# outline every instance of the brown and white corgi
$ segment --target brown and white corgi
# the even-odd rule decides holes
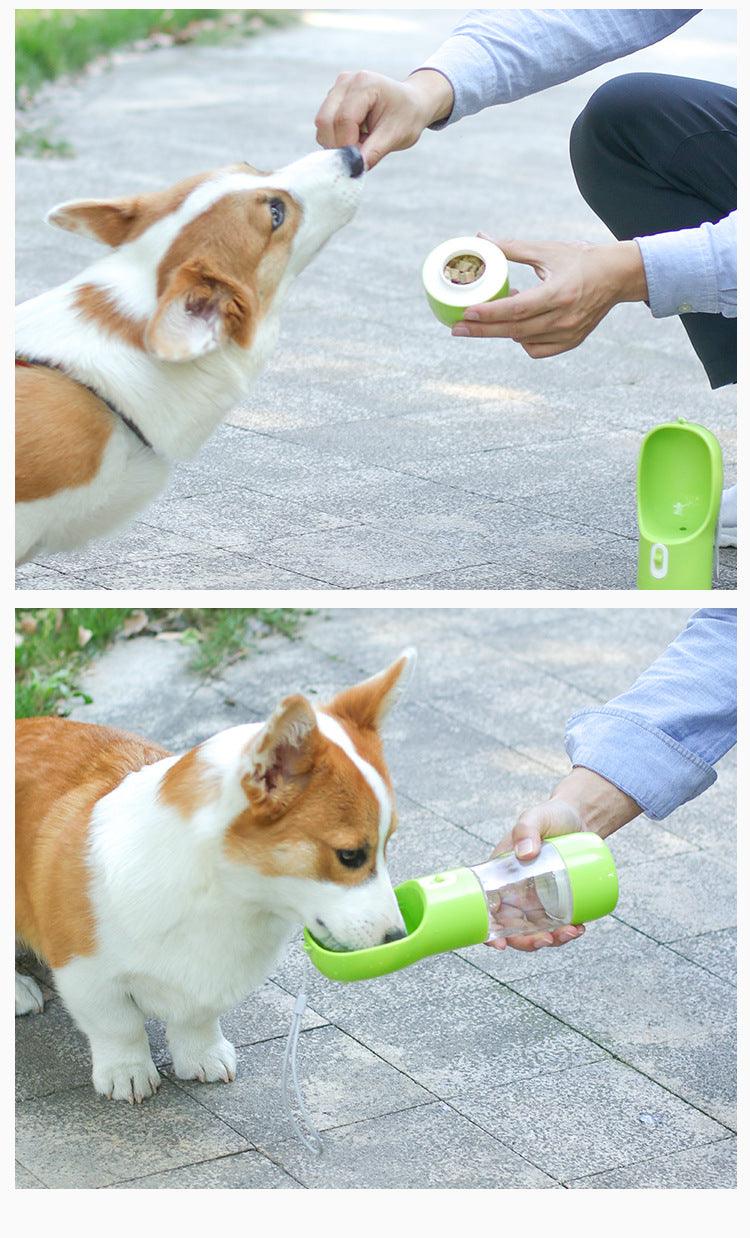
[[[146,505],[164,487],[173,463],[194,456],[224,416],[245,394],[277,341],[280,305],[292,281],[333,234],[353,217],[360,194],[364,164],[358,149],[351,147],[311,155],[273,174],[263,174],[243,163],[189,177],[166,190],[110,200],[84,199],[62,203],[47,214],[50,224],[100,240],[114,251],[67,282],[20,305],[16,312],[16,560],[21,563],[36,554],[72,549],[97,536],[110,533]]]
[[[409,649],[387,670],[337,695],[325,708],[315,709],[301,694],[283,700],[267,723],[241,725],[222,732],[180,756],[126,732],[54,718],[26,719],[17,724],[16,940],[48,964],[68,1010],[90,1041],[95,1090],[108,1097],[138,1102],[154,1093],[160,1082],[144,1029],[144,1017],[165,1019],[174,1069],[178,1077],[230,1081],[236,1073],[235,1049],[222,1033],[218,1018],[269,977],[295,927],[302,923],[332,949],[364,947],[403,936],[403,923],[386,868],[386,845],[396,823],[393,791],[379,738],[379,726],[406,684],[415,656]],[[16,974],[16,1014],[41,1012],[44,998],[34,978]]]

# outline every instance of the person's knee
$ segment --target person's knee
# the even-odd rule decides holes
[[[641,123],[645,108],[653,109],[653,87],[657,73],[624,73],[600,86],[573,124],[571,132],[571,159],[575,176],[586,176],[589,169],[596,165],[603,152],[618,150],[625,134]]]

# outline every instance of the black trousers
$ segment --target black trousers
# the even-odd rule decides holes
[[[571,162],[583,198],[619,240],[696,227],[707,221],[716,222],[736,208],[736,90],[723,85],[672,75],[637,73],[617,77],[597,90],[573,125],[570,141]],[[736,382],[737,368],[736,321],[717,314],[691,313],[680,316],[691,343],[705,369],[712,389]]]

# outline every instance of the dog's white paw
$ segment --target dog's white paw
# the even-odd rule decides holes
[[[15,973],[15,1012],[16,1016],[41,1013],[44,1006],[44,999],[41,988],[35,979],[28,975]]]
[[[173,1051],[173,1065],[176,1076],[183,1079],[195,1079],[207,1083],[221,1081],[227,1084],[236,1078],[236,1052],[234,1047],[226,1038],[222,1037],[219,1041],[194,1054],[186,1055]]]
[[[148,1058],[135,1061],[101,1064],[95,1062],[93,1070],[93,1081],[96,1091],[109,1099],[126,1101],[139,1104],[144,1100],[155,1094],[161,1082],[160,1076],[152,1060]]]

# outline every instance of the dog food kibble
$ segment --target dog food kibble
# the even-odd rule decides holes
[[[461,254],[453,257],[445,264],[444,275],[452,283],[462,285],[473,283],[483,275],[485,270],[485,263],[478,255],[468,254]]]

